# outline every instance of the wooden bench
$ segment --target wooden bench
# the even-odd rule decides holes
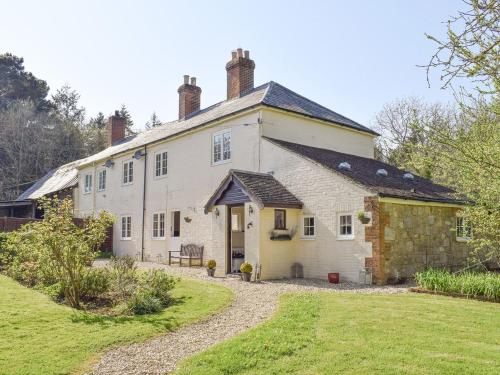
[[[179,266],[182,266],[182,259],[188,259],[189,266],[191,268],[193,259],[200,260],[200,266],[204,265],[203,264],[203,254],[204,246],[200,246],[193,244],[189,244],[185,245],[181,245],[181,251],[169,251],[169,265],[171,265],[172,259],[179,259]],[[178,253],[178,256],[173,254]]]

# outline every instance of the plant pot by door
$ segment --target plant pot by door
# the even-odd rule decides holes
[[[249,282],[251,279],[251,273],[241,273],[241,277],[243,281]]]
[[[328,273],[328,281],[331,283],[338,284],[339,282],[339,273]]]
[[[215,269],[211,269],[207,268],[207,272],[208,276],[213,277],[214,277]]]

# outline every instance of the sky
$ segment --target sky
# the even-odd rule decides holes
[[[433,74],[429,89],[425,69],[416,66],[428,62],[436,47],[424,34],[445,37],[446,28],[445,21],[463,7],[460,0],[294,1],[234,1],[147,1],[102,1],[0,0],[2,15],[0,25],[0,53],[10,52],[25,59],[26,70],[47,81],[52,93],[66,83],[81,94],[81,103],[87,110],[87,116],[95,116],[100,110],[107,116],[124,104],[129,108],[137,129],[142,129],[154,110],[162,121],[176,120],[178,113],[178,89],[185,73],[197,77],[197,84],[202,88],[202,108],[226,99],[226,79],[225,64],[230,58],[230,51],[240,47],[249,51],[256,64],[255,86],[272,80],[362,124],[371,126],[376,113],[387,103],[401,97],[417,96],[427,101],[452,102],[452,92],[440,89],[438,71]]]

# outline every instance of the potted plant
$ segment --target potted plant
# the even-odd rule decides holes
[[[243,262],[240,267],[241,274],[242,280],[249,282],[251,278],[251,275],[253,268],[251,264],[247,262]]]
[[[370,221],[370,217],[366,216],[365,212],[361,211],[357,213],[357,216],[359,220],[362,224],[368,224]]]
[[[212,259],[207,262],[207,272],[208,276],[213,277],[216,269],[216,261]]]

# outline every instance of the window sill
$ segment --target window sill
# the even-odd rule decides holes
[[[168,174],[163,174],[165,175],[159,175],[161,176],[154,175],[154,180],[160,180],[164,179],[168,177]]]
[[[302,240],[310,241],[312,240],[316,240],[316,238],[317,237],[313,236],[308,237],[304,236],[299,238]]]
[[[456,240],[458,242],[468,242],[473,238],[461,237],[457,237]]]
[[[130,241],[133,239],[131,238],[121,238],[122,241]]]
[[[164,240],[167,238],[163,237],[152,237],[153,242],[154,241],[159,241]]]
[[[83,195],[88,195],[92,193],[92,191],[87,191],[85,192],[84,190]]]
[[[122,186],[128,186],[133,185],[133,182],[130,182],[126,183],[122,183]]]
[[[216,166],[224,164],[231,163],[231,159],[227,159],[229,160],[225,160],[217,162],[212,162],[212,166]]]
[[[356,238],[353,236],[339,236],[338,235],[337,240],[342,241],[348,241],[353,240]]]
[[[104,192],[107,190],[105,189],[98,189],[97,192]]]

